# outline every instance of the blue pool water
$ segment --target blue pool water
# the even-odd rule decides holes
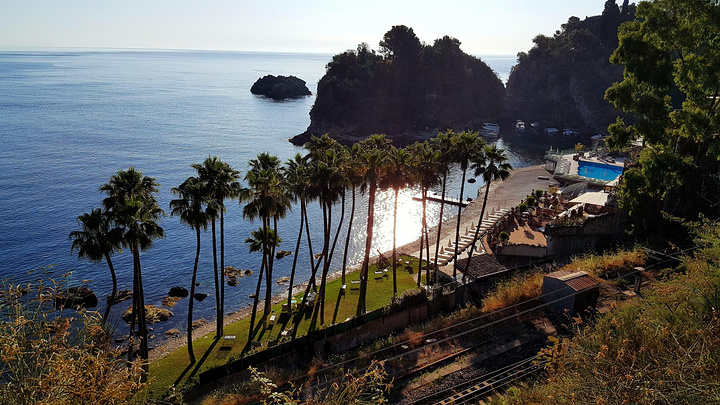
[[[578,167],[578,175],[599,180],[610,181],[615,179],[622,173],[623,169],[621,166],[608,165],[594,162],[580,161]]]

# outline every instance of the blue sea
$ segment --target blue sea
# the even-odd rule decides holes
[[[277,102],[249,93],[253,82],[265,75],[293,75],[303,79],[314,94],[332,54],[306,54],[184,51],[82,50],[68,49],[46,51],[0,52],[0,277],[19,283],[31,282],[40,277],[40,269],[52,266],[50,276],[58,277],[70,271],[70,284],[85,283],[98,294],[102,306],[112,287],[106,264],[80,260],[70,250],[69,232],[78,228],[77,216],[101,205],[104,195],[97,190],[116,172],[134,166],[160,183],[159,203],[165,210],[173,197],[169,190],[194,173],[190,166],[214,154],[244,173],[248,161],[261,152],[269,152],[285,160],[304,150],[289,143],[287,139],[306,130],[315,96]],[[147,304],[159,305],[171,286],[189,287],[195,250],[195,233],[176,218],[167,216],[161,221],[167,236],[141,255]],[[238,286],[226,288],[226,310],[231,313],[250,303],[260,263],[260,253],[249,253],[244,240],[260,223],[243,220],[239,204],[228,201],[226,220],[226,265],[254,270],[256,275],[241,278]],[[214,307],[210,233],[203,234],[198,290],[211,296],[196,305],[195,318],[213,319]],[[419,190],[403,190],[400,201],[398,247],[419,237],[421,206],[411,199]],[[373,252],[392,248],[392,200],[387,192],[379,195]],[[541,163],[542,149],[532,141],[523,146],[502,138],[497,142],[508,150],[513,164],[518,167]],[[360,197],[349,254],[351,264],[358,264],[363,254],[366,204]],[[282,249],[294,250],[300,215],[295,208],[279,225]],[[131,289],[132,275],[129,251],[114,255],[120,289]],[[156,337],[173,326],[182,330],[187,306],[185,299],[173,308],[174,318],[154,328]],[[484,59],[505,82],[515,57],[493,56]],[[309,208],[315,248],[320,247],[322,219],[316,203]],[[306,282],[310,273],[306,242],[299,251],[298,281]],[[274,279],[289,275],[293,256],[277,261]],[[438,205],[428,204],[430,225],[438,223]],[[475,197],[482,182],[467,185],[464,197]],[[458,197],[460,176],[456,176],[448,194]],[[131,305],[129,300],[114,307],[114,317]],[[277,294],[287,290],[284,286],[273,286]],[[334,270],[338,269],[342,260],[335,259]],[[342,258],[341,245],[336,257]]]

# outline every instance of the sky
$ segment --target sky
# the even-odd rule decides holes
[[[131,48],[328,53],[334,54],[356,48],[359,43],[366,42],[375,50],[385,32],[395,25],[405,25],[412,28],[421,41],[431,44],[436,39],[448,35],[461,41],[463,51],[476,55],[513,55],[532,48],[532,38],[539,34],[551,35],[571,16],[583,17],[601,14],[605,0],[416,0],[412,1],[376,0],[354,1],[330,0],[133,0],[117,1],[95,0],[0,0],[0,49],[36,49],[66,47],[101,48]]]

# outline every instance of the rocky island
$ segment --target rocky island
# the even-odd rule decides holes
[[[311,95],[313,95],[306,86],[306,82],[294,76],[280,76],[266,75],[255,82],[251,89],[251,93],[257,95],[262,95],[274,99],[294,98]]]
[[[384,133],[398,144],[408,144],[424,136],[431,136],[444,129],[479,129],[484,121],[497,121],[505,115],[505,89],[499,77],[481,60],[462,51],[459,40],[447,36],[435,40],[432,45],[422,43],[411,28],[402,25],[392,27],[380,42],[380,52],[371,49],[365,42],[356,48],[334,56],[318,84],[317,97],[310,113],[311,123],[305,132],[291,139],[292,144],[302,145],[314,135],[328,134],[342,143],[349,144],[375,133]]]

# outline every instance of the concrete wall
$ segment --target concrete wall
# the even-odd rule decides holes
[[[598,216],[588,218],[580,225],[558,225],[546,226],[545,234],[547,239],[547,254],[556,257],[563,257],[589,250],[594,250],[611,245],[613,241],[622,235],[622,220],[617,214],[611,213]]]

